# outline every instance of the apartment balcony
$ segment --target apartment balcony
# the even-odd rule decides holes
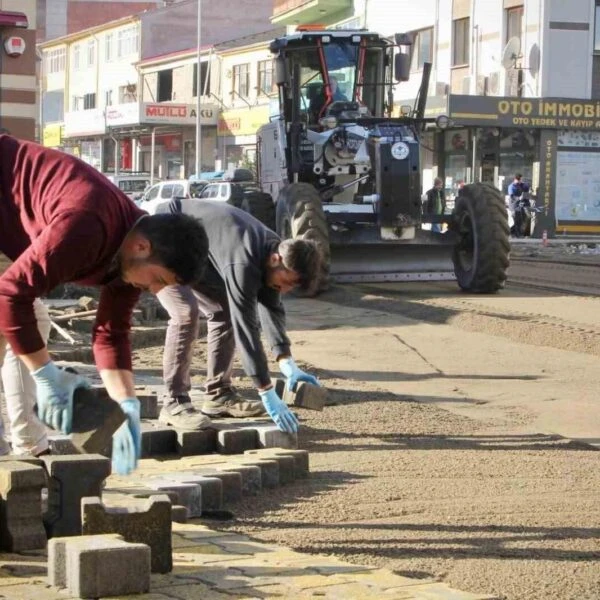
[[[353,0],[274,0],[274,10],[271,20],[274,24],[289,25],[297,25],[315,23],[319,23],[327,19],[327,17],[343,10],[353,10]]]

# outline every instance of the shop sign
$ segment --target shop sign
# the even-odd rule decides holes
[[[91,109],[87,110],[75,111],[65,113],[64,126],[64,137],[72,137],[94,135],[102,135],[106,132],[106,127],[104,111],[100,109]]]
[[[44,126],[43,131],[43,144],[45,147],[56,148],[62,146],[62,139],[64,131],[64,126],[60,123],[55,123]]]
[[[160,103],[143,103],[141,110],[141,122],[149,124],[178,125],[195,125],[197,121],[197,109],[196,105],[184,104]],[[200,114],[201,124],[206,126],[217,125],[217,110],[215,106],[211,105],[205,105],[201,107]]]
[[[218,127],[218,135],[222,137],[254,135],[261,126],[269,122],[270,118],[270,107],[267,105],[250,108],[235,109],[224,111],[219,118]]]
[[[110,127],[114,127],[132,125],[136,125],[140,123],[140,105],[136,102],[131,103],[127,103],[110,106],[106,108],[106,124]]]
[[[458,125],[533,128],[600,130],[600,102],[596,101],[559,98],[528,98],[451,95],[449,101],[449,117]]]
[[[182,139],[181,134],[163,134],[155,136],[155,146],[162,146],[166,152],[181,152],[182,146]],[[151,136],[142,136],[138,139],[142,147],[150,148],[152,139]]]

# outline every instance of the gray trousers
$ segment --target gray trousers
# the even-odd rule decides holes
[[[156,296],[169,315],[163,358],[163,374],[167,395],[172,398],[188,394],[191,388],[190,373],[193,345],[198,336],[200,313],[207,318],[207,371],[205,390],[207,394],[216,397],[230,390],[235,347],[235,342],[229,309],[226,297],[223,293],[215,289],[196,285],[193,289],[187,286],[176,285],[163,288]]]

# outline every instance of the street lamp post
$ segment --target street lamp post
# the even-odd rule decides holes
[[[201,173],[201,148],[202,142],[201,119],[201,62],[201,0],[198,0],[197,13],[197,67],[196,112],[196,142],[195,165],[195,173],[197,178],[199,178]]]

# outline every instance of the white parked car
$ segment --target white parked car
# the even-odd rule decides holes
[[[104,173],[104,175],[133,201],[139,200],[150,185],[150,174],[132,174],[130,173],[117,175],[109,173]]]
[[[184,179],[182,180],[168,180],[157,183],[148,188],[141,198],[136,202],[137,206],[150,214],[155,214],[159,211],[164,212],[165,207],[174,199],[196,197],[199,193],[199,188],[202,188],[205,184],[201,182],[191,182],[188,180]]]
[[[243,188],[239,184],[226,181],[220,181],[222,182],[209,183],[202,191],[200,195],[200,199],[205,199],[223,202],[227,202],[239,208],[241,206],[244,194]]]

